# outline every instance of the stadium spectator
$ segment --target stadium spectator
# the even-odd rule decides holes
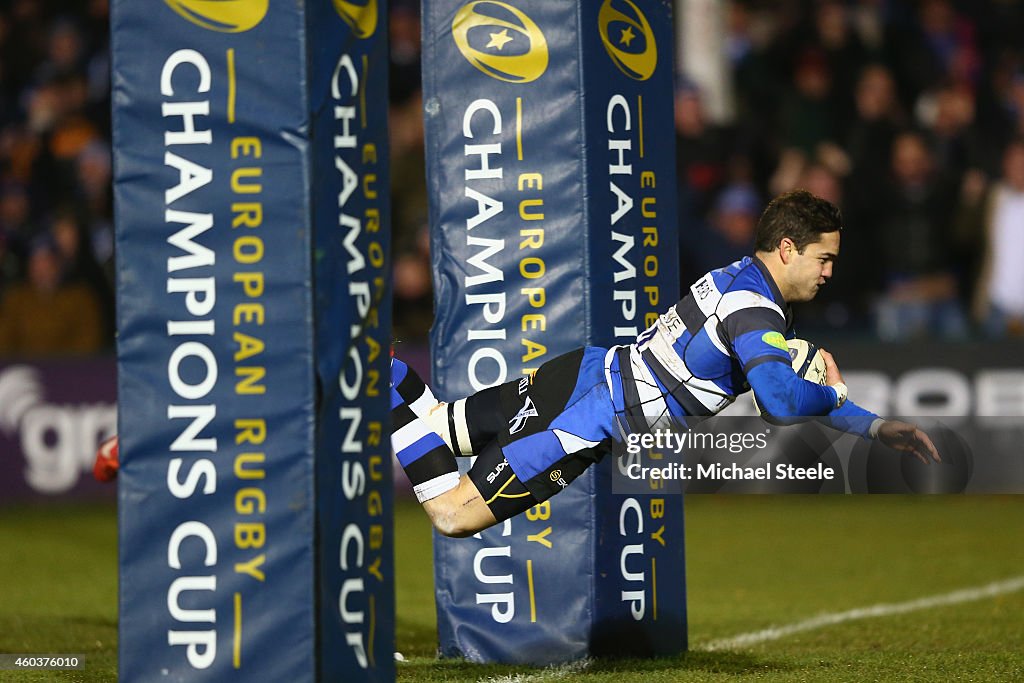
[[[893,139],[904,123],[904,117],[895,88],[895,82],[889,69],[884,64],[872,63],[862,69],[856,88],[855,99],[855,116],[847,133],[843,146],[849,158],[850,170],[845,214],[851,223],[869,225],[879,220],[877,199],[883,189],[890,164],[890,152]]]
[[[958,340],[966,335],[967,327],[951,262],[952,219],[957,194],[935,166],[924,135],[915,131],[905,131],[897,136],[892,146],[892,167],[888,189],[881,199],[881,215],[874,241],[878,246],[882,261],[884,290],[877,304],[876,330],[884,340],[905,340],[930,336]]]
[[[13,0],[0,6],[0,233],[4,246],[0,248],[0,287],[10,293],[12,282],[28,277],[28,245],[49,232],[50,216],[56,207],[71,207],[81,215],[78,239],[85,238],[108,271],[107,283],[112,275],[113,242],[109,148],[109,3],[105,0],[72,3],[49,0]],[[114,303],[109,285],[98,304],[110,312]],[[113,339],[110,324],[102,336],[108,345]],[[25,327],[38,327],[37,320],[27,320]],[[33,267],[43,260],[32,254]],[[16,290],[29,286],[23,282]]]
[[[832,98],[832,75],[824,54],[818,48],[807,48],[801,53],[796,62],[792,89],[783,102],[781,123],[783,146],[788,149],[795,149],[807,157],[813,157],[822,144],[830,143],[837,135],[836,124],[838,112]]]
[[[0,304],[0,355],[17,356],[44,356],[89,354],[99,351],[102,345],[101,314],[95,297],[86,285],[64,283],[64,267],[57,245],[47,236],[34,241],[29,257],[27,281],[9,288]]]
[[[389,41],[390,56],[389,67],[389,96],[391,104],[403,104],[419,93],[421,76],[421,40],[419,4],[408,0],[393,1],[388,3]]]
[[[4,234],[8,252],[14,256],[17,261],[17,272],[22,273],[27,256],[27,247],[36,236],[37,230],[30,220],[30,211],[28,194],[26,189],[22,183],[15,181],[0,182],[0,231]]]
[[[5,231],[0,227],[0,302],[6,290],[12,285],[19,281],[21,277],[21,260],[17,254],[12,249],[11,239]]]
[[[84,40],[80,30],[74,21],[67,17],[61,17],[53,22],[49,31],[46,53],[46,58],[35,68],[34,79],[39,82],[80,73],[85,64],[86,58]]]
[[[833,276],[814,301],[801,305],[802,330],[822,329],[850,331],[851,327],[864,328],[867,315],[867,293],[864,282],[870,282],[871,244],[867,229],[858,223],[843,235],[842,262],[833,269]],[[829,165],[819,162],[803,164],[795,182],[783,190],[804,189],[832,203],[841,209],[845,207],[845,194],[842,179]]]
[[[76,189],[73,199],[87,227],[87,234],[95,258],[107,275],[109,281],[113,283],[114,231],[113,224],[111,156],[109,146],[103,141],[95,141],[81,150],[76,159]]]
[[[841,139],[849,122],[850,113],[854,110],[854,93],[860,70],[867,58],[867,51],[853,25],[853,15],[846,3],[839,0],[825,0],[817,4],[814,16],[814,32],[809,44],[821,53],[830,75],[831,85],[830,97],[835,126],[832,138]]]
[[[115,328],[114,301],[111,283],[94,255],[88,229],[72,209],[64,208],[56,212],[50,223],[50,234],[60,254],[61,260],[64,265],[64,280],[66,284],[83,285],[90,290],[100,310],[101,318],[102,339],[108,343],[113,341]]]
[[[763,205],[757,193],[749,183],[735,183],[725,188],[716,199],[709,224],[699,223],[690,226],[680,234],[681,259],[683,266],[682,279],[687,283],[713,268],[739,260],[751,252],[756,224]]]
[[[904,103],[911,107],[921,94],[955,77],[963,80],[973,78],[973,67],[977,62],[976,33],[974,24],[968,16],[960,15],[949,0],[922,0],[918,3],[916,15],[906,17],[906,21],[895,22],[887,45]]]
[[[1024,252],[1024,139],[1017,139],[1007,147],[1004,155],[1002,178],[991,188],[986,208],[985,260],[975,297],[974,313],[988,336],[997,338],[1009,335],[1024,336],[1024,270],[1020,264],[1020,257]]]
[[[848,8],[851,26],[868,55],[878,57],[883,51],[886,35],[886,26],[884,14],[884,6],[887,0],[856,0]]]
[[[680,222],[684,232],[688,223],[700,220],[707,215],[713,204],[715,196],[727,180],[729,155],[723,130],[708,122],[698,86],[687,79],[680,79],[676,82],[674,111],[677,177],[681,186],[679,201]]]
[[[918,102],[916,110],[917,122],[929,131],[935,163],[955,182],[959,183],[969,168],[979,169],[984,165],[985,155],[984,144],[978,131],[975,127],[975,95],[969,90],[950,85],[945,85],[921,97]]]
[[[985,133],[986,139],[993,147],[1000,149],[1016,136],[1024,134],[1024,54],[1021,50],[1005,49],[995,57],[992,68],[986,70],[985,77],[978,91],[977,106],[977,126]],[[986,159],[986,170],[998,172],[998,154]],[[990,153],[992,148],[986,148]]]

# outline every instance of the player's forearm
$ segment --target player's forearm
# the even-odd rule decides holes
[[[830,387],[822,386],[798,377],[789,366],[780,362],[767,362],[752,368],[746,377],[755,394],[763,412],[774,418],[786,418],[827,415],[836,408],[837,398],[836,391]]]
[[[834,428],[842,431],[855,434],[864,438],[873,438],[877,430],[876,421],[883,420],[878,415],[857,405],[853,401],[847,400],[843,405],[831,411],[828,415],[828,424]]]

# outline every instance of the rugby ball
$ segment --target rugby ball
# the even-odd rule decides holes
[[[819,349],[812,343],[802,339],[796,338],[786,340],[789,355],[794,372],[801,378],[825,386],[827,374],[825,361]],[[751,392],[755,408],[759,414],[762,412],[755,395]]]

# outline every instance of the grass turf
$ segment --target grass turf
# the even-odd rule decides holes
[[[878,603],[896,603],[1024,575],[1024,497],[756,496],[691,496],[687,501],[687,561],[691,653],[654,660],[593,660],[583,665],[546,669],[435,660],[436,638],[429,525],[416,505],[403,500],[396,507],[397,648],[409,660],[398,665],[399,681],[570,680],[613,683],[690,681],[1024,681],[1024,591],[898,615],[846,622],[731,651],[706,652],[699,648],[712,640]],[[0,653],[81,653],[87,658],[85,671],[0,672],[0,681],[116,681],[116,517],[111,506],[0,507]]]

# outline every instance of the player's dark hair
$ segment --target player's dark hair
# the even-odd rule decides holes
[[[805,190],[798,189],[779,195],[770,202],[759,219],[755,234],[755,251],[770,252],[777,248],[782,238],[787,237],[793,241],[798,251],[802,253],[806,246],[820,240],[822,234],[842,230],[842,217],[839,209],[828,201],[816,196]]]

